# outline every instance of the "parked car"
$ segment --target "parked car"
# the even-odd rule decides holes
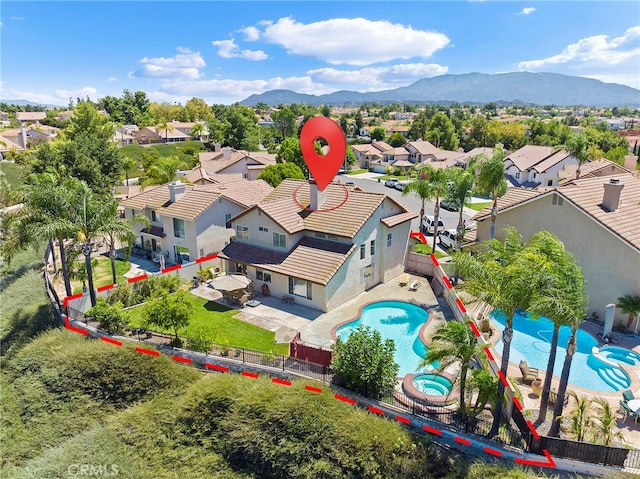
[[[459,210],[457,201],[453,200],[450,200],[444,199],[440,201],[440,207],[449,211],[457,211]]]
[[[448,249],[452,248],[456,248],[457,244],[457,233],[456,229],[448,229],[440,232],[438,238],[439,242],[443,247]]]
[[[394,187],[396,190],[403,191],[403,190],[407,183],[401,182],[399,181],[395,183]]]
[[[435,229],[435,224],[434,217],[430,215],[425,215],[423,218],[423,233],[433,234]],[[442,219],[438,217],[438,230],[441,231],[445,229],[445,226]]]
[[[399,180],[395,178],[390,178],[385,181],[385,186],[388,187],[395,188],[395,185],[400,182],[399,181]]]

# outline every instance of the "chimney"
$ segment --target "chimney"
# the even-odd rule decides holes
[[[222,149],[223,155],[223,159],[225,160],[229,160],[231,159],[232,149],[231,147],[225,147],[223,148]]]
[[[619,179],[613,178],[608,181],[610,182],[604,184],[604,193],[602,202],[602,206],[608,211],[611,212],[616,211],[619,205],[621,191],[625,184],[621,184]]]
[[[22,147],[26,149],[27,147],[27,137],[26,130],[24,126],[23,122],[20,122],[20,142]]]
[[[184,194],[186,189],[186,185],[178,180],[176,180],[168,185],[170,197],[170,203],[174,203],[181,198]]]
[[[321,209],[326,199],[327,194],[325,189],[324,191],[320,191],[317,184],[314,180],[309,180],[310,190],[310,202],[309,209],[313,210],[317,210]]]
[[[628,155],[624,157],[624,167],[632,172],[635,171],[638,159],[638,156],[630,155]]]
[[[216,142],[214,145],[214,152],[219,152],[221,151],[221,147],[220,143]]]

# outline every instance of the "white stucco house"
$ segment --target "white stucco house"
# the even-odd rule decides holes
[[[519,186],[533,188],[540,186],[547,187],[557,186],[560,179],[559,172],[568,165],[578,164],[578,160],[567,151],[553,147],[534,145],[527,145],[510,154],[504,158],[505,170],[505,174],[509,182],[514,186]]]
[[[257,291],[264,288],[268,293],[320,311],[328,311],[378,283],[387,281],[403,272],[411,221],[418,215],[384,194],[364,192],[358,188],[332,183],[322,192],[311,182],[287,179],[259,203],[231,219],[236,232],[235,239],[218,255],[226,261],[227,271],[239,271],[245,273],[255,281]]]

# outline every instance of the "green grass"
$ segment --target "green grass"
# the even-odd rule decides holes
[[[488,201],[490,202],[484,202],[472,203],[468,205],[468,207],[476,211],[479,211],[488,206],[492,204],[492,202]]]
[[[379,179],[382,181],[393,178],[397,179],[400,181],[406,180],[410,179],[410,176],[406,175],[384,175],[379,177]]]
[[[94,260],[97,261],[97,265],[93,269],[93,279],[95,288],[108,285],[113,283],[111,268],[111,260],[106,257],[99,257]],[[126,282],[124,275],[126,273],[131,269],[131,262],[118,259],[116,261],[116,275],[118,279],[118,283]],[[82,282],[77,280],[71,282],[74,294],[80,292],[82,289]],[[84,259],[76,261],[76,264],[84,264]]]
[[[194,141],[189,142],[183,142],[175,144],[159,144],[145,147],[138,145],[126,145],[119,149],[123,156],[134,159],[137,162],[138,166],[131,168],[128,172],[129,177],[138,177],[143,173],[142,168],[143,161],[146,155],[151,155],[155,157],[164,158],[172,156],[176,156],[187,165],[190,169],[198,163],[198,152],[207,150],[202,142]]]
[[[368,172],[368,170],[366,169],[353,169],[355,170],[351,170],[347,171],[347,174],[350,175],[355,175]]]
[[[2,162],[0,165],[0,169],[5,175],[7,181],[12,187],[16,188],[22,186],[25,182],[25,173],[28,169],[26,166],[14,163]]]
[[[417,253],[421,254],[430,255],[432,251],[432,246],[427,244],[421,244],[419,243],[415,245],[414,251]],[[436,249],[435,253],[435,257],[438,259],[448,256],[448,255]]]
[[[194,313],[189,325],[185,328],[179,331],[180,336],[187,337],[196,337],[201,335],[203,338],[215,343],[280,354],[288,355],[288,343],[275,343],[275,333],[235,318],[234,317],[239,311],[201,297],[190,295],[189,297],[194,309]],[[143,327],[142,314],[142,306],[130,309],[130,326],[135,327]],[[172,335],[172,331],[161,331]]]

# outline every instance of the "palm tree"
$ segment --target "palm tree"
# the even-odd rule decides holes
[[[629,314],[627,325],[628,330],[631,326],[635,317],[640,313],[640,296],[636,295],[625,295],[618,298],[617,308],[618,306],[624,313]],[[636,332],[638,328],[637,322],[633,332]]]
[[[562,145],[557,148],[567,150],[570,154],[576,158],[578,162],[578,166],[576,172],[576,179],[578,179],[581,171],[581,167],[588,159],[588,140],[584,135],[578,134],[573,134],[567,138],[566,145]]]
[[[186,167],[185,163],[183,162],[175,156],[170,156],[172,157],[159,158],[151,165],[146,170],[146,174],[142,182],[142,186],[156,185],[169,183],[177,178],[177,170]]]
[[[432,199],[433,193],[428,177],[429,170],[425,168],[418,169],[416,178],[405,186],[402,192],[402,195],[406,195],[409,193],[414,193],[421,199],[420,220],[420,232],[423,232],[423,220],[425,213],[425,202]]]
[[[592,421],[592,425],[598,442],[605,445],[610,445],[615,440],[624,439],[624,436],[617,427],[617,419],[615,411],[611,407],[608,401],[601,397],[598,397],[593,400],[599,407],[597,413]]]
[[[536,254],[525,253],[525,245],[515,228],[507,228],[504,243],[494,240],[485,241],[482,249],[473,256],[467,252],[459,252],[453,255],[455,266],[465,278],[462,288],[473,296],[472,302],[479,302],[487,307],[499,310],[506,318],[505,327],[502,334],[503,346],[501,361],[501,372],[506,378],[509,361],[511,344],[513,333],[513,320],[519,310],[526,310],[530,305],[541,281],[539,277],[541,270],[531,266]],[[498,402],[494,411],[494,419],[490,434],[497,435],[502,413],[502,403],[505,387],[503,381],[498,381]]]
[[[203,124],[198,122],[198,123],[193,124],[195,125],[191,128],[190,135],[193,136],[198,136],[199,141],[202,141],[202,136],[205,130],[204,126]]]
[[[449,195],[449,199],[459,206],[459,219],[457,227],[457,249],[460,249],[465,231],[465,227],[463,219],[464,206],[469,204],[472,194],[474,179],[472,173],[468,170],[461,170],[455,169],[450,172],[452,182]]]
[[[573,390],[568,394],[575,399],[575,407],[568,416],[570,423],[570,430],[576,440],[581,442],[584,441],[586,436],[592,425],[591,402],[585,397],[579,397]]]
[[[125,173],[126,182],[126,186],[129,186],[129,170],[135,166],[138,166],[138,162],[134,158],[125,156],[123,156],[122,165],[123,169]]]
[[[442,370],[455,363],[459,363],[460,397],[460,411],[463,415],[463,419],[466,420],[467,414],[467,409],[465,405],[465,395],[467,375],[472,358],[477,355],[482,354],[483,348],[478,342],[473,332],[467,325],[455,320],[444,322],[438,329],[437,329],[428,348],[428,350],[420,367],[430,366],[432,362],[440,361],[439,369]]]
[[[159,134],[161,130],[164,130],[165,136],[165,143],[168,143],[168,133],[174,130],[173,124],[166,119],[163,118],[156,126],[157,129]]]
[[[469,404],[469,415],[475,416],[481,412],[488,403],[494,408],[497,403],[498,377],[490,371],[488,367],[473,369],[467,383],[467,397],[470,404],[472,397],[475,393],[475,400],[473,405]],[[484,358],[480,354],[479,358]]]
[[[507,183],[504,171],[504,151],[499,147],[494,149],[493,156],[489,158],[485,155],[478,155],[479,167],[479,171],[477,179],[478,188],[481,193],[491,195],[493,201],[491,213],[490,238],[491,241],[495,235],[495,226],[498,214],[498,207],[497,203],[498,197],[506,192]]]

